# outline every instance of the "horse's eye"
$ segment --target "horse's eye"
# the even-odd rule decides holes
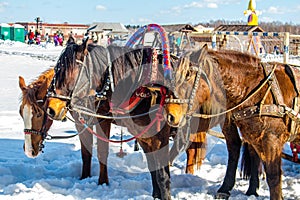
[[[37,116],[38,118],[42,116],[43,115],[39,112],[38,111]]]

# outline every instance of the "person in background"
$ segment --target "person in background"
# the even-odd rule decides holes
[[[170,53],[174,54],[175,50],[175,38],[173,33],[169,33],[168,37],[169,39],[170,49]]]
[[[33,44],[34,42],[34,38],[35,36],[31,29],[30,30],[28,34],[28,44]]]
[[[41,40],[41,36],[39,32],[36,32],[36,36],[35,40],[37,45],[40,45]]]
[[[58,37],[57,33],[54,33],[54,37],[53,38],[55,46],[58,46],[59,42],[58,41]]]
[[[50,44],[50,38],[48,33],[45,34],[45,38],[46,46],[49,42]]]
[[[58,36],[58,42],[60,46],[63,46],[63,36],[61,32]]]

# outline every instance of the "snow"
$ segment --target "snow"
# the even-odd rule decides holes
[[[37,46],[31,46],[18,42],[0,41],[0,59],[1,63],[0,84],[1,103],[0,108],[0,199],[11,200],[19,199],[26,200],[56,199],[65,200],[85,199],[89,200],[96,199],[152,199],[152,188],[150,174],[147,169],[147,165],[145,157],[141,151],[133,152],[133,142],[123,144],[123,149],[127,154],[124,158],[120,158],[115,155],[119,150],[119,144],[110,144],[110,151],[108,163],[110,185],[97,185],[99,168],[95,151],[92,162],[92,177],[80,181],[81,171],[81,160],[79,137],[62,140],[52,140],[46,142],[43,154],[35,159],[27,158],[24,153],[23,148],[24,137],[23,130],[23,122],[18,112],[19,108],[19,98],[21,94],[18,84],[18,75],[24,76],[27,85],[41,73],[55,63],[56,59],[63,47],[55,47],[50,44]],[[208,136],[207,155],[201,168],[195,175],[184,174],[185,169],[186,155],[182,154],[171,168],[171,193],[173,199],[213,199],[214,195],[221,184],[226,170],[227,154],[225,142],[212,136]],[[300,199],[300,165],[283,160],[283,192],[285,199]],[[231,193],[231,199],[251,200],[256,199],[269,199],[269,192],[266,180],[261,179],[259,193],[260,197],[249,196],[244,195],[248,186],[248,181],[242,180],[237,170],[237,182]],[[66,135],[76,131],[72,122],[54,122],[48,134],[55,135]],[[113,137],[119,137],[120,127],[114,126],[112,130]],[[285,151],[289,151],[288,146]]]

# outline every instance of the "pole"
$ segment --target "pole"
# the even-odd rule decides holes
[[[284,59],[283,61],[286,65],[289,61],[289,32],[285,32],[284,35],[284,51],[283,53]]]
[[[217,37],[215,33],[213,33],[212,36],[212,48],[213,50],[217,50],[217,46],[216,43]]]

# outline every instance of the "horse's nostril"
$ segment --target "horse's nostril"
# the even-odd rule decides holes
[[[55,112],[52,108],[48,108],[47,110],[47,114],[51,117],[53,118],[55,116]]]
[[[174,123],[174,119],[175,119],[173,115],[172,114],[168,114],[167,117],[168,122],[172,123],[173,121]]]

